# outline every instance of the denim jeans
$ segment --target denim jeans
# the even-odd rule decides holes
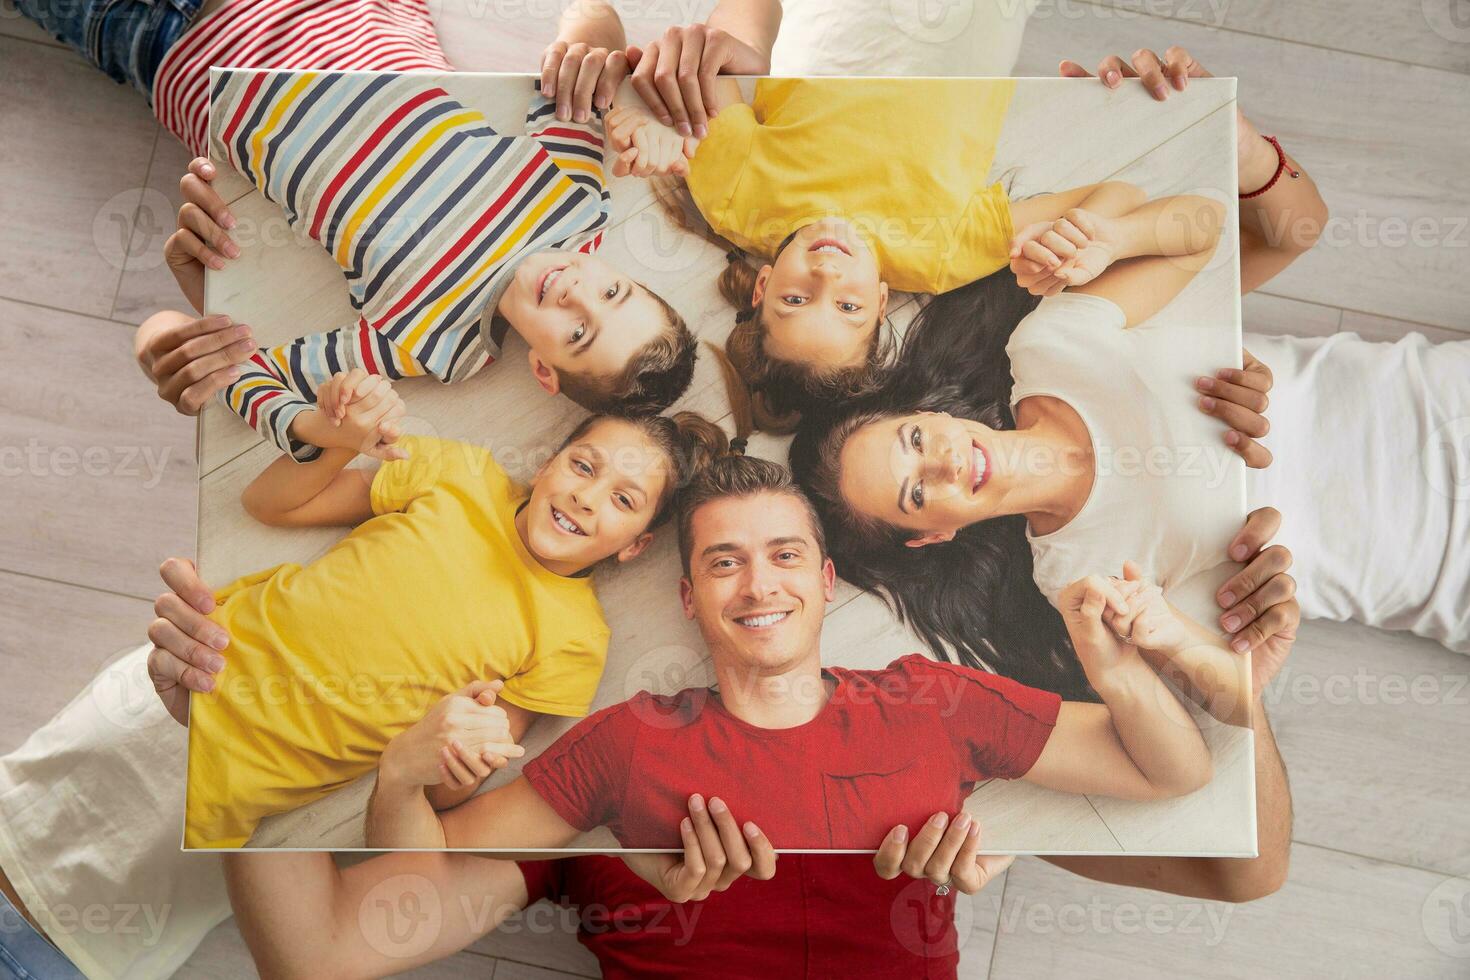
[[[130,84],[152,100],[153,83],[158,67],[167,51],[176,43],[195,16],[204,0],[15,0],[18,9],[60,41],[70,46],[116,81]]]
[[[21,915],[4,895],[0,892],[0,980],[85,980],[83,974]]]

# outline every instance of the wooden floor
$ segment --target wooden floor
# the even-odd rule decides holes
[[[196,516],[193,425],[162,408],[130,362],[130,328],[149,312],[180,302],[159,257],[187,154],[155,126],[144,104],[0,6],[0,343],[8,379],[0,391],[0,460],[5,478],[0,520],[0,752],[12,748],[60,707],[116,652],[136,645],[150,613],[159,557],[192,552]],[[1100,976],[1467,976],[1470,872],[1470,695],[1466,659],[1427,642],[1353,626],[1310,624],[1268,701],[1291,772],[1297,812],[1292,878],[1282,893],[1256,905],[1234,908],[1089,883],[1030,859],[961,907],[964,976],[1008,978],[1076,972]],[[1470,180],[1470,31],[1455,18],[1454,0],[1324,0],[1149,3],[1148,10],[1072,0],[1041,4],[1028,29],[1017,74],[1051,75],[1058,60],[1181,42],[1217,73],[1241,75],[1239,98],[1246,111],[1313,170],[1336,221],[1318,250],[1244,304],[1246,329],[1311,335],[1346,330],[1387,338],[1418,329],[1436,339],[1466,336],[1465,284],[1470,281]],[[594,962],[568,938],[518,931],[495,936],[422,976],[548,977],[597,974]],[[445,0],[442,25],[451,59],[465,68],[521,69],[548,35],[543,26],[486,21]],[[217,978],[254,975],[238,935],[228,923],[215,931],[180,975]]]

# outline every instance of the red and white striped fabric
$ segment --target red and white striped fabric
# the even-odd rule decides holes
[[[234,0],[187,31],[165,56],[154,81],[154,111],[160,123],[181,139],[195,155],[206,155],[208,147],[209,67],[288,68],[388,71],[453,71],[438,43],[427,0]]]

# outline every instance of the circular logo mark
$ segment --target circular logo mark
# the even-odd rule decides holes
[[[663,205],[656,202],[617,227],[616,231],[621,237],[623,245],[634,258],[649,270],[660,273],[685,272],[697,263],[705,246],[703,240],[698,235],[679,229],[663,215]]]
[[[1431,29],[1440,36],[1448,40],[1460,43],[1470,42],[1470,0],[1422,0],[1421,7],[1424,18]]]
[[[1445,880],[1429,893],[1421,910],[1421,923],[1425,936],[1436,949],[1449,956],[1457,958],[1470,958],[1470,877],[1459,877]]]
[[[175,228],[175,210],[163,192],[150,188],[132,188],[115,194],[100,207],[94,216],[92,231],[94,245],[102,258],[115,269],[150,270],[164,264],[163,243]]]
[[[669,645],[655,648],[641,655],[625,674],[623,694],[641,722],[656,728],[671,729],[684,726],[697,718],[707,699],[706,689],[715,681],[710,659],[685,646]],[[687,688],[698,689],[692,698],[680,708],[663,700],[639,696],[644,692],[655,695],[672,695]]]
[[[147,657],[152,647],[145,646],[115,660],[102,669],[86,690],[87,695],[98,715],[117,728],[129,732],[141,731],[164,720],[163,706],[156,693],[147,669]]]
[[[934,44],[941,44],[957,38],[969,25],[974,15],[974,0],[889,0],[890,16],[897,27],[905,34],[918,41]]]
[[[443,923],[443,911],[440,897],[432,882],[420,875],[406,874],[387,878],[365,894],[359,909],[358,924],[365,940],[377,953],[392,958],[407,958],[421,955],[438,939]]]
[[[939,895],[936,885],[924,879],[914,879],[896,895],[890,909],[890,925],[897,940],[914,955],[939,959],[954,954],[966,943],[974,925],[975,915],[973,896],[965,896],[952,887],[948,895]]]
[[[1470,417],[1462,417],[1447,422],[1430,435],[1423,448],[1421,463],[1426,478],[1435,491],[1454,500],[1470,500]]]

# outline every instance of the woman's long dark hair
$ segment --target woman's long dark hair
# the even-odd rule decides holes
[[[839,495],[839,458],[847,437],[876,419],[935,410],[1008,429],[1016,426],[1009,407],[1012,379],[1005,347],[1016,325],[1038,302],[1003,272],[934,298],[912,323],[900,359],[882,388],[868,397],[804,419],[790,448],[791,469],[818,509],[838,571],[846,580],[878,596],[941,658],[1001,674],[1072,700],[1097,700],[1073,651],[1060,616],[1036,587],[1024,516],[1014,515],[973,524],[959,531],[953,540],[912,549],[904,544],[914,533],[855,514]]]

